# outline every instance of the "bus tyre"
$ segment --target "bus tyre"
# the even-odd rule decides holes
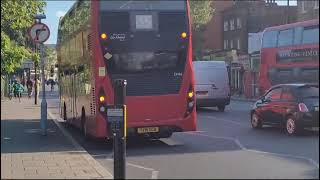
[[[218,109],[220,112],[224,112],[225,110],[225,105],[220,105],[219,104]]]
[[[253,112],[251,116],[251,125],[253,129],[261,129],[262,127],[262,122],[257,113],[255,112]]]
[[[301,133],[301,128],[298,127],[295,119],[291,116],[289,116],[286,121],[286,127],[285,125],[286,129],[285,127],[286,132],[289,136],[298,135]]]

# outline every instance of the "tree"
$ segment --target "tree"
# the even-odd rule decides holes
[[[203,47],[202,44],[203,40],[202,36],[207,24],[212,18],[214,10],[212,4],[213,1],[207,0],[191,0],[190,3],[191,14],[192,18],[193,44],[193,50],[194,52],[201,51]]]
[[[44,0],[2,0],[1,3],[1,73],[3,74],[7,73],[14,72],[16,68],[20,67],[21,63],[28,58],[35,58],[36,61],[38,56],[33,54],[26,45],[27,38],[27,29],[32,25],[33,21],[33,16],[39,12],[43,12],[43,8],[45,4]]]

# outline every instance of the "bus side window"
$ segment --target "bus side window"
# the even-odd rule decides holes
[[[294,29],[294,45],[300,45],[302,42],[302,37],[303,27],[297,27],[295,28]]]
[[[319,26],[312,26],[308,27],[304,27],[303,33],[302,36],[302,43],[305,44],[319,43]]]
[[[279,32],[278,43],[278,47],[285,46],[289,46],[293,44],[293,29],[285,29],[287,30],[282,30]]]
[[[278,31],[267,31],[269,32],[265,32],[263,36],[263,47],[265,48],[269,48],[276,47],[277,45],[277,41]]]

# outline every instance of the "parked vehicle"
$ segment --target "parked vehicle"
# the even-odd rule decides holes
[[[224,61],[194,61],[193,64],[195,73],[196,83],[196,103],[197,107],[218,107],[219,111],[223,112],[225,110],[225,106],[230,104],[230,91],[228,74],[226,64]]]
[[[305,128],[315,127],[319,127],[319,84],[280,84],[273,87],[255,103],[251,111],[251,124],[254,129],[259,129],[263,127],[263,125],[274,125],[282,127],[285,127],[286,133],[290,135],[298,134]]]

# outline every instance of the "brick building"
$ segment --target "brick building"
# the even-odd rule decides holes
[[[274,0],[263,0],[251,1],[236,0],[232,1],[214,1],[215,14],[212,20],[208,25],[205,35],[205,47],[212,50],[210,54],[210,59],[217,60],[225,60],[228,64],[229,75],[232,92],[246,95],[248,97],[259,94],[255,94],[255,88],[257,85],[257,78],[258,74],[256,66],[259,59],[259,50],[255,50],[255,52],[248,52],[249,48],[249,36],[256,36],[261,39],[262,31],[267,27],[296,22],[297,18],[297,6],[278,6]]]
[[[319,19],[319,0],[297,0],[298,12],[298,21],[302,21],[314,19]]]
[[[213,9],[214,7],[214,12],[213,17],[209,23],[203,35],[205,40],[204,45],[205,49],[217,50],[222,50],[223,48],[223,39],[221,35],[223,30],[222,26],[223,18],[223,11],[227,8],[231,7],[234,3],[233,1],[219,0],[215,0],[217,1],[212,1]]]

